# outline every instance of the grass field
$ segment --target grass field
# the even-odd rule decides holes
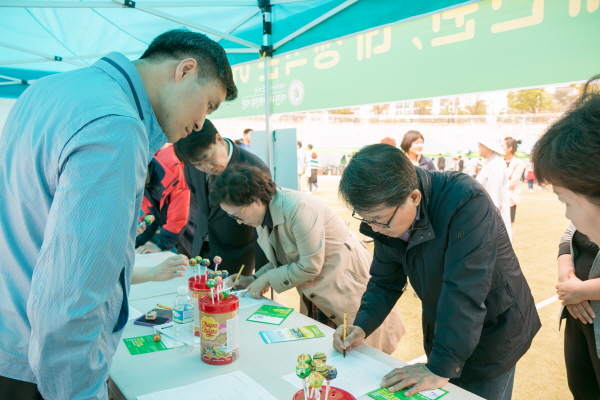
[[[563,332],[558,330],[558,315],[560,304],[552,299],[556,294],[555,287],[556,281],[558,242],[568,223],[564,215],[564,207],[551,191],[543,191],[537,188],[532,194],[527,194],[527,184],[522,185],[522,200],[517,209],[515,229],[516,235],[514,247],[524,274],[531,288],[536,304],[549,300],[547,304],[538,309],[542,324],[542,328],[535,338],[529,352],[517,363],[513,400],[537,399],[554,400],[572,398],[567,385],[563,354]],[[396,304],[401,314],[407,331],[393,355],[398,359],[409,362],[424,355],[421,326],[421,304],[410,287]],[[345,220],[350,221],[350,227],[359,237],[365,238],[358,233],[359,222],[351,218],[351,211],[338,201],[337,190],[339,176],[319,176],[321,192],[313,195],[327,203]],[[290,290],[277,296],[277,301],[289,307],[299,308],[299,298],[296,290]],[[367,246],[372,250],[372,243]]]

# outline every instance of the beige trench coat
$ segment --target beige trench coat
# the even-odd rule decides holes
[[[293,190],[279,188],[268,207],[273,221],[273,229],[269,235],[267,228],[261,226],[257,227],[258,242],[266,255],[269,262],[255,274],[259,276],[265,274],[270,284],[276,292],[280,293],[295,287],[301,296],[305,296],[311,301],[337,325],[343,324],[343,315],[346,311],[349,325],[353,323],[369,278],[369,270],[372,260],[372,255],[364,245],[350,230],[347,225],[332,209],[316,198]],[[366,339],[365,343],[389,354],[395,350],[405,330],[399,312],[394,308],[382,325]],[[309,314],[301,300],[301,310],[304,315]]]

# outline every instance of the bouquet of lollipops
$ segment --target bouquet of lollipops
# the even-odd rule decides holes
[[[327,358],[325,354],[321,352],[316,352],[312,358],[309,354],[302,354],[297,358],[298,364],[296,367],[296,375],[303,380],[303,394],[305,400],[320,400],[323,392],[325,399],[329,398],[330,387],[330,382],[337,377],[337,369],[333,366],[326,365]]]

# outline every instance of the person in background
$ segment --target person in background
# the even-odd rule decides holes
[[[278,294],[296,288],[300,296],[302,313],[322,323],[334,328],[343,323],[343,315],[347,312],[349,321],[354,321],[369,274],[372,255],[337,214],[323,202],[304,193],[283,188],[277,188],[274,182],[257,167],[237,166],[226,171],[216,179],[210,196],[211,204],[219,206],[239,223],[256,228],[259,243],[269,261],[251,277],[241,277],[237,282],[237,287],[247,288],[250,296],[258,299],[271,286]],[[386,319],[382,326],[369,336],[367,343],[389,354],[394,352],[405,330],[399,313],[395,308]],[[231,275],[229,283],[235,281],[236,275]]]
[[[458,162],[458,172],[463,172],[464,168],[464,161],[462,157],[463,156],[458,156],[459,161]]]
[[[531,155],[538,183],[542,185],[551,185],[559,200],[566,205],[565,217],[571,221],[573,228],[585,236],[578,239],[573,233],[572,243],[586,251],[579,254],[572,253],[573,268],[569,264],[571,260],[562,265],[559,280],[563,281],[556,286],[559,300],[568,310],[565,332],[565,358],[567,365],[569,387],[575,399],[600,399],[600,323],[596,319],[600,314],[600,254],[587,242],[600,243],[600,149],[600,74],[585,84],[580,98],[557,121],[553,123],[535,145]]]
[[[439,171],[444,171],[446,163],[445,157],[441,154],[443,153],[439,153],[437,162]]]
[[[238,145],[243,149],[250,152],[251,150],[251,138],[250,138],[252,130],[254,129],[248,128],[244,130],[243,135],[243,142],[242,142]]]
[[[0,139],[0,289],[0,304],[0,399],[106,399],[108,377],[112,359],[128,319],[128,296],[134,260],[134,245],[138,214],[141,206],[147,169],[153,155],[167,142],[174,143],[202,125],[206,116],[218,108],[222,102],[236,99],[237,91],[225,51],[205,35],[184,29],[166,31],[154,39],[139,60],[131,61],[122,54],[114,52],[102,57],[91,66],[41,78],[21,95],[10,112]]]
[[[411,130],[406,132],[401,143],[401,148],[407,155],[412,164],[427,170],[437,170],[432,160],[426,157],[422,156],[424,143],[424,137],[419,131]]]
[[[211,207],[208,199],[213,179],[230,167],[237,164],[247,164],[256,166],[270,175],[268,167],[255,155],[237,146],[230,140],[221,136],[211,121],[207,119],[200,130],[193,131],[190,135],[174,145],[175,154],[184,164],[184,174],[191,193],[195,196],[197,205],[195,211],[190,211],[193,216],[194,225],[192,236],[184,236],[185,241],[191,242],[191,257],[200,256],[211,260],[217,255],[223,257],[219,269],[228,270],[230,274],[237,273],[242,265],[246,265],[242,273],[249,276],[253,274],[255,265],[264,265],[266,258],[256,242],[256,233],[254,229],[235,223],[220,207]]]
[[[185,181],[183,165],[175,155],[172,144],[167,144],[156,153],[148,167],[147,177],[142,204],[144,214],[140,217],[140,221],[146,215],[152,215],[156,218],[143,232],[136,237],[136,253],[141,254],[169,250],[176,247],[187,223],[190,204],[190,192]]]
[[[312,157],[313,150],[313,146],[312,144],[308,144],[307,146],[307,150],[305,153],[305,164],[307,164],[311,161]]]
[[[386,138],[382,139],[380,143],[387,144],[392,145],[390,146],[396,147],[396,140],[390,137],[384,137]]]
[[[347,163],[346,155],[343,155],[340,161],[340,171],[339,175],[342,175]]]
[[[503,141],[489,137],[485,137],[479,140],[479,153],[486,161],[477,175],[477,181],[485,188],[493,203],[499,210],[509,236],[512,241],[512,234],[510,212],[510,203],[509,180],[507,168],[501,156],[505,155],[503,147]]]
[[[430,171],[414,167],[405,154],[391,146],[376,144],[364,148],[356,154],[344,173],[339,186],[340,196],[353,211],[353,217],[361,221],[360,232],[376,239],[369,281],[354,323],[347,328],[347,336],[344,343],[340,326],[334,334],[334,346],[339,352],[344,345],[351,351],[381,323],[396,304],[408,279],[422,303],[423,342],[428,361],[395,369],[385,376],[381,385],[393,392],[401,391],[407,398],[420,391],[440,388],[450,382],[488,400],[506,400],[511,398],[516,363],[527,351],[541,325],[532,295],[497,209],[483,188],[472,178],[462,173]]]
[[[310,175],[308,179],[309,187],[308,193],[312,193],[313,189],[313,184],[316,188],[315,192],[318,193],[321,191],[317,184],[318,179],[318,175],[319,163],[317,154],[314,152],[312,152],[310,161],[307,163],[306,168],[310,170]]]
[[[530,159],[527,164],[526,180],[528,185],[528,192],[529,194],[533,193],[534,185],[536,181],[533,164]]]
[[[511,137],[506,137],[503,141],[505,154],[504,160],[508,169],[509,190],[510,214],[512,237],[512,241],[514,244],[515,236],[515,231],[514,224],[516,213],[516,208],[521,199],[521,178],[526,167],[525,162],[515,156],[518,146],[522,142]]]
[[[298,183],[298,190],[301,191],[302,189],[302,176],[304,175],[306,166],[305,164],[305,160],[306,156],[305,152],[302,148],[302,144],[303,145],[301,141],[297,141],[297,161]]]

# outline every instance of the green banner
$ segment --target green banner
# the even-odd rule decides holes
[[[273,58],[270,63],[272,113],[284,113],[451,95],[585,80],[600,72],[600,0],[486,0],[419,19]],[[240,95],[234,103],[224,103],[212,119],[264,115],[264,60],[232,67]]]

